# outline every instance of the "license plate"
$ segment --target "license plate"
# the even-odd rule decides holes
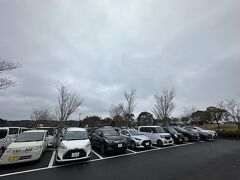
[[[118,144],[118,147],[122,147],[123,145],[122,144]]]
[[[149,144],[147,141],[146,145],[148,146]]]
[[[71,157],[75,158],[73,157],[79,157],[79,152],[75,153],[72,153]]]
[[[11,156],[10,158],[9,156],[9,161],[16,161],[20,160],[20,156]]]

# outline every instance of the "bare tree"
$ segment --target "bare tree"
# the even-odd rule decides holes
[[[47,110],[49,109],[33,109],[33,111],[31,115],[31,118],[34,122],[35,120],[35,127],[37,127],[37,122],[43,120],[52,120],[52,117],[49,111]]]
[[[58,141],[57,141],[59,144],[60,134],[62,130],[65,126],[66,122],[73,113],[82,105],[83,101],[83,99],[81,99],[79,95],[78,95],[74,92],[70,91],[68,87],[63,84],[59,82],[58,82],[56,88],[59,94],[58,101],[58,105],[56,111],[56,115],[59,121],[58,132]]]
[[[14,69],[20,66],[18,65],[20,64],[16,64],[5,61],[0,61],[0,73],[1,73],[5,71],[9,71]],[[15,82],[14,81],[9,79],[10,78],[0,78],[0,89],[5,89],[10,87],[11,86],[15,85]]]
[[[182,121],[184,119],[186,122],[183,123],[191,122],[192,114],[197,111],[197,107],[195,106],[191,106],[193,107],[184,107],[183,110]]]
[[[228,117],[229,115],[236,124],[238,128],[238,131],[240,131],[240,104],[234,99],[227,99],[224,101],[222,101],[219,103],[218,104],[219,107],[227,111]]]
[[[165,119],[169,119],[169,118],[175,107],[175,102],[174,104],[173,100],[175,97],[176,93],[174,89],[169,90],[165,90],[164,88],[161,95],[155,95],[154,98],[154,107],[153,112],[157,119],[160,119],[164,121]]]
[[[126,102],[126,106],[123,105],[125,104],[120,104],[119,108],[120,107],[122,109],[124,121],[125,119],[127,122],[127,126],[130,126],[131,121],[132,121],[134,116],[133,112],[136,105],[135,103],[136,97],[136,91],[135,89],[131,89],[129,92],[125,92],[124,95]]]
[[[114,117],[118,116],[122,116],[123,112],[123,107],[122,109],[123,105],[121,104],[116,105],[118,106],[112,105],[111,106],[109,110],[110,117],[113,119]]]

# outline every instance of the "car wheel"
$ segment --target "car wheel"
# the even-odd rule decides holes
[[[100,150],[101,152],[101,154],[105,154],[105,148],[104,144],[101,144]]]
[[[189,138],[186,136],[184,136],[184,140],[185,142],[189,142]]]
[[[136,147],[136,145],[134,141],[131,141],[130,145],[132,149],[135,149]]]
[[[164,146],[163,145],[162,141],[160,140],[157,141],[157,146],[160,147]]]

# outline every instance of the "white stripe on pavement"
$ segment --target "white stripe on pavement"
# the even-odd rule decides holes
[[[132,150],[128,149],[126,149],[132,153],[136,153],[137,152]]]
[[[91,151],[101,159],[105,159],[104,158],[93,150]]]
[[[54,150],[51,157],[48,167],[52,167],[55,159],[56,151],[57,150]]]

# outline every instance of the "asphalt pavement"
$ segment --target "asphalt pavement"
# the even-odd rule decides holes
[[[127,154],[114,155],[100,158],[96,154],[94,159],[87,162],[82,162],[71,164],[66,164],[59,166],[52,166],[52,167],[18,173],[7,174],[6,176],[1,172],[0,179],[13,180],[17,179],[22,180],[32,180],[53,179],[64,180],[68,179],[95,180],[119,180],[130,179],[147,180],[145,179],[157,180],[161,179],[165,180],[197,180],[208,179],[212,180],[239,179],[240,175],[240,141],[236,140],[218,140],[214,142],[209,142],[197,143],[180,146],[176,146],[158,149],[154,148],[147,151],[134,151],[130,150]]]

